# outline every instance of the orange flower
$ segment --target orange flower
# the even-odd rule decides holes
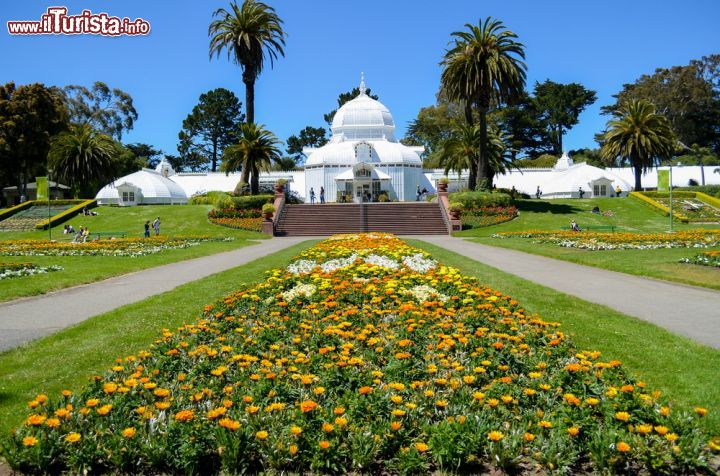
[[[402,425],[402,423],[397,421],[392,421],[394,422],[391,422],[390,426],[393,431],[397,431],[401,429]]]
[[[705,408],[701,407],[696,407],[694,410],[697,415],[701,417],[704,417],[708,412],[709,411]]]
[[[571,436],[574,437],[578,435],[580,431],[581,430],[577,427],[571,427],[567,429],[567,433]]]
[[[373,391],[372,387],[367,386],[363,386],[358,390],[361,395],[366,395],[372,392]]]
[[[174,417],[176,421],[182,422],[186,422],[190,421],[194,418],[194,414],[193,411],[189,410],[183,410],[177,413],[176,413]]]
[[[422,453],[428,451],[429,447],[426,443],[421,442],[417,442],[414,446],[416,450]]]
[[[34,437],[31,436],[23,438],[23,445],[27,447],[31,447],[35,445],[39,441]]]
[[[239,429],[241,425],[239,421],[236,421],[229,418],[224,418],[220,420],[219,420],[218,424],[222,427],[232,431]]]
[[[136,429],[132,427],[129,427],[124,429],[121,433],[124,438],[133,438],[136,434]]]
[[[626,453],[630,451],[631,449],[630,445],[624,442],[619,442],[616,447],[617,451],[622,453]]]
[[[324,450],[330,448],[331,445],[330,442],[326,440],[323,440],[319,442],[318,446],[322,449]]]
[[[35,414],[31,415],[27,418],[26,423],[29,426],[38,426],[45,422],[46,418],[45,416],[41,415],[40,415]]]
[[[525,432],[523,437],[526,442],[531,442],[535,439],[535,435],[531,433],[527,432]]]
[[[310,412],[314,410],[318,407],[317,403],[311,400],[306,400],[301,403],[300,406],[302,413],[306,413]]]

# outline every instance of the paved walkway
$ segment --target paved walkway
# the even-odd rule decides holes
[[[720,292],[714,290],[635,276],[577,264],[503,248],[488,246],[462,239],[443,236],[424,236],[418,238],[509,273],[584,300],[604,305],[628,315],[642,319],[711,347],[720,348]]]
[[[169,264],[132,273],[89,284],[61,290],[37,297],[24,298],[0,304],[0,351],[11,349],[29,341],[45,336],[92,317],[173,289],[178,286],[242,265],[312,238],[308,237],[283,237],[266,240],[235,250]]]

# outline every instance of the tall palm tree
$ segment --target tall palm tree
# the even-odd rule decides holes
[[[503,22],[488,17],[477,25],[466,24],[467,31],[453,32],[454,41],[445,54],[441,63],[444,67],[441,82],[451,100],[462,101],[475,106],[479,116],[480,138],[478,154],[476,162],[470,169],[470,188],[474,189],[476,185],[474,169],[479,177],[487,180],[490,174],[487,147],[488,122],[487,115],[491,106],[510,101],[520,96],[524,89],[526,74],[525,57],[523,44],[516,41],[517,35],[504,27]],[[471,123],[472,117],[467,108],[466,113],[467,122]]]
[[[224,49],[227,50],[228,59],[232,58],[235,63],[240,65],[242,72],[242,79],[246,89],[246,119],[248,123],[254,123],[254,91],[255,81],[262,71],[268,58],[271,68],[279,56],[284,56],[284,50],[286,33],[282,29],[282,21],[275,12],[273,8],[264,3],[253,0],[245,0],[240,7],[236,2],[231,3],[229,11],[223,8],[216,10],[213,15],[216,19],[209,25],[208,34],[211,38],[209,49],[210,58],[214,55],[218,57]]]
[[[259,171],[268,171],[273,161],[277,163],[282,161],[280,146],[281,142],[276,136],[262,125],[251,123],[243,123],[240,127],[240,133],[237,143],[229,146],[225,149],[221,166],[221,170],[228,173],[242,168],[241,182],[247,183],[250,173],[251,195],[259,194]]]
[[[114,178],[116,166],[114,162],[118,149],[111,137],[95,130],[88,124],[72,124],[70,129],[51,138],[48,156],[50,168],[54,170],[58,181],[62,181],[69,184],[82,196],[87,197],[92,191],[92,187],[100,181],[108,181]]]
[[[652,168],[658,159],[669,159],[674,152],[676,141],[669,122],[662,114],[657,113],[654,105],[649,101],[642,99],[633,99],[621,105],[614,114],[614,118],[607,123],[606,130],[602,137],[602,143],[601,154],[606,161],[613,162],[618,158],[621,162],[628,161],[634,169],[635,181],[635,190],[641,190],[641,174]]]

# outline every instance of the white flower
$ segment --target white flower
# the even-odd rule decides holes
[[[335,271],[352,265],[357,258],[357,254],[353,254],[348,257],[330,260],[320,265],[321,268],[324,273],[331,273]]]
[[[428,285],[417,285],[412,288],[404,290],[403,294],[412,296],[420,302],[430,301],[429,300],[434,297],[439,301],[446,302],[449,298],[448,296],[441,293],[436,289]]]
[[[285,302],[291,302],[296,298],[302,296],[310,298],[314,294],[316,290],[316,286],[311,284],[306,284],[302,283],[297,285],[293,288],[280,294]]]
[[[395,260],[386,256],[374,254],[370,254],[364,258],[365,263],[385,268],[394,270],[399,268],[399,263]]]
[[[294,275],[305,274],[310,273],[317,265],[316,261],[310,260],[298,260],[287,266],[287,271]]]
[[[437,266],[437,262],[431,259],[424,258],[423,254],[419,253],[403,257],[403,263],[405,266],[418,273],[426,273],[433,269]]]

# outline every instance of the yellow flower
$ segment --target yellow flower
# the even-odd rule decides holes
[[[620,421],[625,422],[627,422],[628,421],[630,417],[629,413],[625,412],[616,412],[615,414],[615,418]]]
[[[527,432],[525,432],[523,437],[526,442],[531,442],[535,439],[535,435],[531,433]]]
[[[391,401],[396,404],[400,404],[403,400],[402,396],[394,395],[390,397]]]
[[[345,413],[345,408],[341,406],[339,406],[334,408],[333,413],[336,415],[341,415]]]
[[[538,424],[540,427],[545,428],[552,428],[553,426],[554,425],[550,422],[545,420],[541,420]]]
[[[324,393],[326,389],[323,387],[315,387],[317,388],[313,389],[313,393],[316,395],[320,395]]]
[[[334,426],[331,424],[327,423],[323,423],[322,428],[324,432],[329,433],[333,431],[334,430]]]
[[[218,423],[220,426],[232,431],[239,429],[241,425],[239,421],[236,421],[229,418],[224,418],[218,421]]]
[[[599,399],[592,397],[585,399],[585,403],[591,406],[595,406],[599,404]]]
[[[31,415],[27,418],[26,423],[29,426],[38,426],[45,422],[46,418],[45,416],[41,415],[40,415],[35,414]]]
[[[35,437],[29,436],[24,438],[23,439],[23,445],[27,447],[31,447],[35,445],[38,441]]]
[[[343,428],[346,426],[347,426],[348,421],[346,418],[342,417],[339,417],[335,418],[334,422],[338,427]]]
[[[669,432],[669,430],[667,427],[660,425],[654,427],[655,430],[659,435],[663,436]]]
[[[676,440],[680,437],[675,433],[669,433],[665,435],[665,439],[666,439],[671,442],[677,441]]]
[[[97,409],[97,413],[102,416],[104,416],[108,414],[112,408],[113,407],[111,404],[107,404],[102,406]]]
[[[637,432],[643,435],[645,435],[651,433],[653,429],[653,426],[649,424],[640,424],[642,425],[637,425],[635,428]]]
[[[60,420],[57,418],[48,418],[45,423],[48,427],[55,428],[59,427],[60,425]]]
[[[576,436],[579,434],[580,430],[578,427],[571,427],[567,429],[567,433],[571,436]]]
[[[129,427],[124,429],[121,433],[124,438],[129,438],[127,439],[134,437],[136,434],[136,429],[132,427]]]
[[[499,441],[503,439],[504,435],[502,432],[496,431],[492,431],[488,433],[488,439],[491,441],[495,442]]]
[[[701,417],[704,417],[708,412],[709,411],[705,408],[701,407],[696,407],[694,410],[697,415]]]
[[[78,442],[81,438],[80,434],[75,432],[71,432],[65,437],[65,441],[70,443],[74,443]]]
[[[429,447],[428,445],[422,442],[416,442],[414,446],[416,450],[422,453],[428,451]]]
[[[99,404],[99,400],[97,399],[89,399],[88,401],[87,399],[86,406],[89,407],[94,407],[98,405]]]
[[[267,431],[261,430],[256,433],[256,438],[262,441],[263,440],[267,439],[269,435]]]
[[[303,430],[302,429],[301,427],[295,425],[291,427],[291,433],[296,436],[301,434]]]
[[[293,456],[297,454],[298,450],[298,446],[296,445],[290,445],[288,449],[289,453]]]

